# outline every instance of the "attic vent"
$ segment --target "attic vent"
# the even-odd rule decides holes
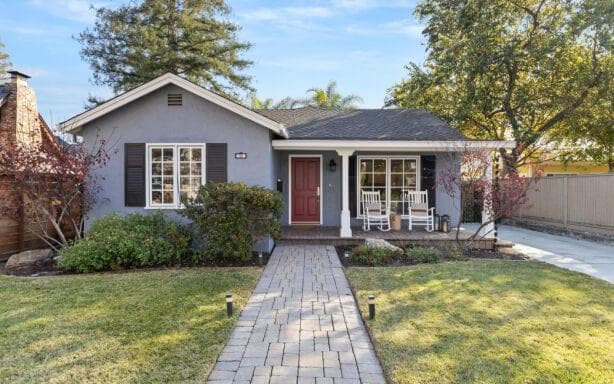
[[[167,97],[168,106],[181,106],[182,104],[182,94],[168,94]]]

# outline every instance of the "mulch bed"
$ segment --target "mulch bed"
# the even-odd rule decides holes
[[[102,272],[99,273],[108,273],[127,272],[137,270],[152,270],[174,268],[212,267],[249,267],[260,266],[264,267],[268,262],[271,254],[263,253],[263,258],[259,261],[258,253],[254,252],[250,260],[246,262],[229,261],[225,262],[216,261],[199,263],[193,265],[191,264],[185,264],[173,266],[163,266],[146,268],[130,269],[124,269]],[[37,277],[59,275],[67,275],[78,274],[73,272],[66,272],[56,269],[55,266],[47,269],[38,271],[34,274],[28,276],[31,277]],[[6,262],[0,262],[0,275],[6,275],[5,266]]]
[[[215,261],[199,263],[193,266],[216,267],[237,267],[260,266],[266,266],[271,255],[267,253],[263,253],[262,261],[260,261],[258,257],[258,253],[253,252],[250,260],[245,262],[233,261]]]
[[[527,260],[529,258],[518,252],[508,249],[505,251],[498,251],[475,249],[470,251],[468,255],[463,259],[449,257],[445,249],[439,248],[442,254],[442,258],[441,261],[459,261],[475,259],[487,259],[510,260]],[[359,266],[364,266],[364,264],[357,263],[353,263],[350,258],[344,256],[345,252],[349,252],[350,256],[355,246],[335,246],[340,261],[344,267]],[[400,260],[396,259],[385,265],[385,266],[392,267],[416,265],[420,263],[413,263],[407,260]]]

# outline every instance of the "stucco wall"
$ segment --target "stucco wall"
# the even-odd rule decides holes
[[[322,207],[323,225],[328,226],[340,226],[341,190],[341,159],[336,152],[330,151],[275,151],[276,161],[275,173],[276,173],[275,179],[280,178],[283,183],[284,214],[282,216],[282,225],[288,225],[289,221],[288,203],[289,193],[289,155],[322,155],[322,173],[321,199]],[[334,159],[337,164],[336,172],[331,172],[328,165],[331,159]]]
[[[102,182],[98,202],[90,214],[88,222],[92,219],[108,213],[126,214],[135,212],[144,213],[144,208],[130,208],[124,206],[124,143],[228,143],[228,181],[242,181],[251,185],[261,185],[273,189],[273,161],[270,130],[254,123],[171,84],[93,122],[80,133],[84,138],[85,145],[94,146],[97,139],[103,138],[109,142],[109,149],[113,154],[106,168],[98,170],[96,174]],[[183,93],[183,106],[167,106],[167,93]],[[246,160],[234,159],[235,152],[245,152],[249,155]]]
[[[287,226],[289,217],[288,206],[289,190],[288,178],[289,154],[312,155],[323,155],[323,193],[322,197],[323,207],[323,226],[340,226],[341,198],[341,158],[333,151],[275,151],[274,172],[275,179],[280,178],[283,182],[284,213],[282,217],[282,224]],[[451,223],[456,224],[459,216],[460,194],[456,193],[453,198],[444,192],[436,185],[436,209],[439,214],[447,214],[451,216]],[[436,155],[436,177],[449,170],[460,172],[460,162],[458,154],[452,153],[396,153],[392,155],[407,156]],[[386,153],[376,152],[355,152],[356,156],[364,156],[391,155]],[[332,158],[337,164],[336,172],[330,172],[328,164]],[[363,224],[361,219],[352,218],[352,226],[359,226]]]

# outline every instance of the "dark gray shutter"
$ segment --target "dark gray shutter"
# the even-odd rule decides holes
[[[125,199],[125,206],[130,207],[144,207],[146,198],[145,178],[146,166],[146,147],[144,143],[127,143],[124,145],[125,167],[124,171]]]
[[[228,177],[227,172],[227,143],[208,143],[206,146],[206,182],[227,182]]]
[[[428,195],[429,207],[436,207],[436,155],[426,155],[421,157],[421,189],[427,191]]]
[[[349,156],[349,195],[350,213],[351,217],[357,217],[357,170],[356,166],[357,158],[356,156]]]

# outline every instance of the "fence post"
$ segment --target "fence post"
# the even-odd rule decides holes
[[[567,229],[568,215],[568,204],[569,206],[568,197],[568,176],[564,176],[564,185],[563,192],[564,190],[563,197],[563,220],[564,228]]]

